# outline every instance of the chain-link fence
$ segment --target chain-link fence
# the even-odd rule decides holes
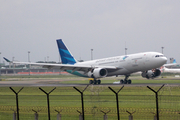
[[[154,116],[157,116],[156,102],[156,98],[154,93],[149,89],[145,86],[129,86],[125,86],[118,94],[119,112],[119,116],[121,120],[129,120],[129,115],[133,115],[133,120],[154,120]],[[108,88],[109,86],[98,85],[91,85],[83,92],[84,110],[84,116],[85,120],[102,120],[105,113],[108,117],[108,120],[113,120],[118,119],[117,112],[116,95]],[[79,115],[82,114],[82,103],[81,94],[72,87],[57,87],[49,96],[50,116],[51,120],[57,120],[57,113],[61,114],[61,120],[79,120]],[[38,113],[38,119],[43,120],[48,119],[48,115],[47,96],[37,87],[24,87],[18,94],[19,119],[24,120],[35,120],[35,113]],[[180,120],[180,86],[176,86],[165,85],[158,93],[158,111],[160,120]],[[0,87],[0,120],[13,120],[13,113],[17,113],[16,98],[15,94],[7,87]],[[110,86],[116,92],[123,86],[112,85],[114,86]],[[52,87],[42,87],[44,91],[49,92],[54,88]],[[154,86],[150,86],[153,90],[158,91],[161,86]],[[86,86],[76,86],[82,92]],[[17,91],[21,89],[21,87],[13,87],[14,91]]]

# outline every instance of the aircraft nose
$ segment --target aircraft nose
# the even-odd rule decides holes
[[[164,64],[167,62],[167,58],[166,57],[162,57],[162,60]]]

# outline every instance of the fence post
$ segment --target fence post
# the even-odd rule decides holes
[[[23,87],[17,92],[14,91],[14,88],[13,90],[10,86],[9,88],[15,93],[16,97],[16,102],[17,114],[17,120],[19,120],[19,110],[18,97],[18,93],[25,87]]]
[[[155,115],[154,118],[154,120],[157,120],[157,115]]]
[[[83,93],[87,88],[89,85],[87,85],[85,89],[81,92],[80,90],[75,87],[72,88],[76,89],[81,95],[81,99],[82,107],[82,117],[83,119],[81,120],[85,120],[84,115],[84,104]]]
[[[126,110],[126,112],[130,114],[129,116],[129,120],[133,120],[133,118],[132,114],[136,112],[137,111],[135,111],[131,113],[130,112]]]
[[[63,109],[59,111],[55,110],[58,114],[57,115],[57,120],[61,120],[61,114],[60,113]]]
[[[10,110],[14,111],[13,114],[13,120],[16,120],[16,111],[12,109]]]
[[[165,84],[163,84],[159,89],[157,92],[148,86],[147,87],[152,91],[155,93],[156,101],[156,110],[157,120],[159,120],[159,112],[158,99],[158,93],[162,88]]]
[[[57,120],[61,120],[61,114],[59,112],[57,115]]]
[[[50,93],[45,92],[42,88],[39,87],[39,89],[47,95],[47,100],[48,112],[48,120],[50,120],[50,111],[49,98],[49,94],[56,89],[56,87],[49,92]]]
[[[35,120],[38,120],[38,113],[33,114],[35,115]]]
[[[14,110],[13,116],[13,120],[16,120],[16,112]]]
[[[110,87],[108,87],[111,91],[115,93],[116,97],[117,108],[117,112],[118,120],[120,120],[119,109],[119,103],[118,98],[118,94],[122,89],[124,86],[124,85],[118,90],[120,91],[116,92]]]
[[[79,120],[83,120],[83,116],[81,112],[77,110],[78,113],[80,113],[79,116]]]
[[[157,120],[157,114],[153,112],[150,113],[154,114],[154,120]],[[157,112],[160,113],[160,112],[161,111]]]
[[[103,120],[108,120],[108,116],[106,114],[110,112],[110,109],[108,112],[103,112],[105,111],[99,110],[103,113],[104,113],[103,118]]]
[[[36,112],[34,113],[35,119],[36,120],[38,120],[38,112],[42,111],[40,110],[36,111],[32,109],[32,111]]]

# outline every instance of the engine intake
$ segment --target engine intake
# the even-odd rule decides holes
[[[96,69],[92,69],[92,70],[88,72],[88,76],[92,78],[99,78],[106,77],[108,73],[106,69],[102,68],[94,68]]]
[[[150,70],[142,72],[142,77],[149,79],[152,78],[153,79],[161,75],[161,71],[158,69],[152,69],[154,70]]]

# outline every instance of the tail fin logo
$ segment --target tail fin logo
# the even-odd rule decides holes
[[[177,63],[175,59],[174,59],[173,63]]]
[[[58,39],[60,40],[57,40],[58,49],[61,57],[62,64],[75,64],[76,62],[76,61],[67,48],[63,42],[62,39]]]
[[[3,57],[6,62],[12,62],[10,60],[4,57]]]

